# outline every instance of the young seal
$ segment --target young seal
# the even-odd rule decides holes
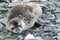
[[[20,3],[22,4],[18,4],[12,7],[7,16],[6,25],[7,29],[12,32],[14,33],[18,33],[19,34],[26,30],[29,30],[27,29],[31,28],[41,15],[42,13],[42,11],[41,6],[35,3]]]

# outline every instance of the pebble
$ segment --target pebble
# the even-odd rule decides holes
[[[34,39],[34,36],[32,34],[28,34],[25,38],[25,40]]]

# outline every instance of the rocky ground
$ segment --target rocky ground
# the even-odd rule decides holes
[[[43,13],[40,19],[41,19],[40,25],[41,24],[40,26],[38,23],[34,23],[36,24],[30,29],[26,31],[19,35],[17,34],[12,33],[6,29],[5,22],[7,14],[9,9],[17,3],[18,2],[14,2],[10,3],[11,2],[7,1],[2,2],[1,0],[0,5],[0,40],[60,40],[60,1],[55,2],[57,1],[42,1],[38,4],[42,4],[41,5],[43,12]]]

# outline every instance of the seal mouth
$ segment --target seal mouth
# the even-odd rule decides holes
[[[20,33],[24,30],[25,26],[25,24],[23,20],[18,18],[14,18],[10,20],[7,26],[7,29],[12,32],[15,33],[19,34]]]
[[[17,21],[13,20],[15,21],[13,21],[9,24],[13,26],[10,26],[12,31],[15,33],[19,33],[21,30],[21,28],[23,28],[21,24],[21,22]]]
[[[13,21],[12,24],[15,28],[21,27],[22,29],[22,26],[19,22]]]

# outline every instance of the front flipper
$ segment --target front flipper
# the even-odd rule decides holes
[[[46,25],[46,22],[43,20],[39,18],[38,17],[36,23],[40,24],[41,25]]]

